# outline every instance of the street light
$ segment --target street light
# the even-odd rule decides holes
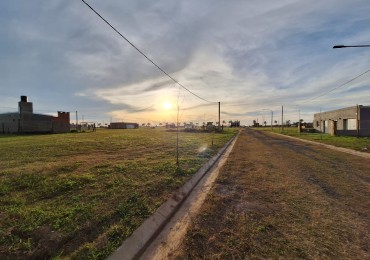
[[[370,45],[348,45],[350,46],[342,45],[337,45],[333,46],[333,49],[341,48],[356,47],[370,47]]]

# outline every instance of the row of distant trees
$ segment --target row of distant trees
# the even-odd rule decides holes
[[[301,123],[301,125],[306,125],[307,123],[302,119],[301,118],[299,122],[291,122],[291,120],[286,120],[285,125],[286,126],[297,126],[298,128],[298,124]],[[253,120],[253,126],[256,127],[261,126],[256,120]],[[274,120],[274,125],[278,125],[278,121],[276,120]],[[263,126],[267,126],[267,121],[264,121],[263,124]]]
[[[196,122],[197,123],[191,122],[179,122],[179,126],[197,126],[195,127],[202,126],[206,126],[210,124],[211,123],[213,124],[213,122],[204,122],[200,125],[200,123]],[[236,120],[235,121],[231,120],[229,121],[228,122],[230,127],[240,127],[240,121]],[[176,124],[174,123],[167,122],[163,123],[159,123],[158,126],[174,126],[172,125],[176,126]],[[144,127],[149,127],[156,126],[158,125],[153,125],[153,124],[149,122],[147,123],[142,123],[141,126]],[[227,123],[224,119],[222,122],[222,126],[227,126]],[[215,124],[217,127],[219,123],[217,122]]]

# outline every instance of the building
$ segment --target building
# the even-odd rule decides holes
[[[48,115],[36,114],[33,113],[33,103],[28,101],[27,96],[21,96],[21,100],[18,104],[18,112],[10,113],[0,114],[0,133],[7,133],[11,134],[16,133],[65,133],[70,131],[70,116],[69,112],[62,112],[58,111],[58,116],[56,117]]]
[[[135,129],[139,127],[139,124],[135,123],[121,122],[114,122],[110,123],[110,124],[108,128],[111,129]]]
[[[365,106],[360,105],[336,110],[318,113],[314,114],[313,126],[317,132],[328,133],[332,135],[353,136],[370,136],[370,106]]]

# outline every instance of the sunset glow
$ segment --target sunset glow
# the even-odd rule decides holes
[[[169,102],[164,102],[162,105],[162,107],[166,110],[170,110],[172,108],[172,104]]]

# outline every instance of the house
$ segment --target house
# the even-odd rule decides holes
[[[69,112],[64,112],[58,111],[58,116],[56,117],[50,115],[36,114],[33,113],[33,103],[28,101],[27,96],[21,96],[21,100],[18,103],[18,112],[10,113],[0,114],[0,133],[40,133],[65,133],[70,131],[70,116]]]
[[[184,128],[187,129],[195,129],[195,125],[191,122],[189,123],[184,123]]]
[[[172,123],[166,123],[165,126],[165,128],[168,128],[166,129],[170,128],[171,129],[176,128],[176,124]]]
[[[324,133],[328,133],[332,135],[355,136],[370,136],[370,106],[356,105],[358,106],[354,106],[331,111],[323,112],[314,114],[313,126],[316,131]]]
[[[135,123],[121,122],[113,122],[107,127],[110,129],[135,129],[139,127],[139,124]]]

